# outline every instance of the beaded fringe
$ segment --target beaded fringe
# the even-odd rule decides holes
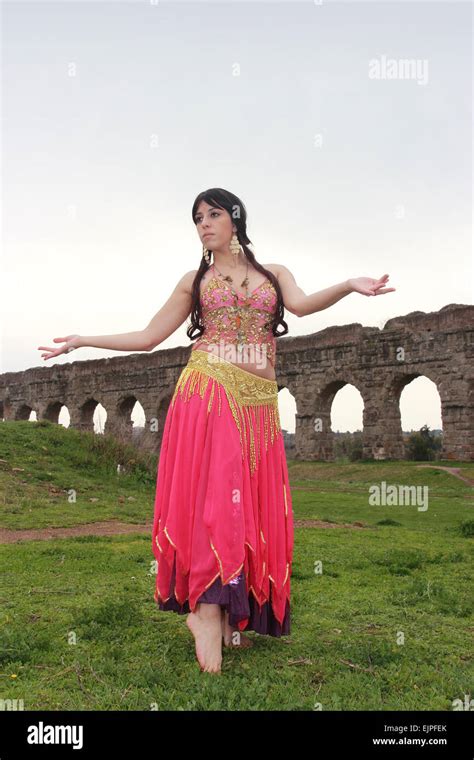
[[[178,393],[184,401],[188,401],[197,391],[203,399],[210,382],[212,386],[207,409],[209,413],[215,400],[215,393],[217,389],[219,417],[221,413],[221,388],[225,393],[239,432],[243,460],[249,452],[251,475],[255,472],[260,456],[261,435],[259,410],[263,410],[263,427],[265,450],[268,450],[268,442],[273,443],[281,428],[278,405],[278,387],[276,381],[265,379],[251,373],[225,360],[212,356],[207,352],[196,349],[191,352],[191,357],[180,375],[171,402],[173,406]]]

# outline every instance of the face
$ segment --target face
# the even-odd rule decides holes
[[[204,244],[206,248],[213,251],[223,251],[227,249],[233,234],[236,230],[229,214],[225,209],[218,208],[201,201],[195,214],[195,224],[202,243]]]

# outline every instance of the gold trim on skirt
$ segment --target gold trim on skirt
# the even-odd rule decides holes
[[[260,420],[259,409],[263,410],[263,418],[265,449],[267,449],[269,440],[273,443],[281,428],[278,405],[278,386],[276,380],[263,378],[209,352],[195,348],[191,353],[187,364],[180,374],[171,402],[173,406],[178,392],[185,402],[198,391],[202,399],[211,380],[212,385],[207,412],[211,411],[217,389],[218,403],[218,414],[221,415],[221,388],[225,393],[239,432],[243,459],[249,444],[250,446],[251,475],[255,472],[257,465],[257,450],[260,458]],[[184,387],[189,379],[186,391]],[[254,443],[257,438],[257,449]]]

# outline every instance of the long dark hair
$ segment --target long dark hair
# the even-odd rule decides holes
[[[256,259],[254,254],[247,245],[253,245],[247,235],[246,227],[247,213],[243,202],[234,194],[221,188],[212,188],[202,192],[196,197],[192,209],[192,220],[196,224],[195,218],[199,204],[203,201],[212,206],[226,210],[237,228],[236,234],[239,242],[247,259],[257,270],[271,281],[277,294],[277,301],[271,326],[274,337],[280,337],[288,333],[288,326],[284,319],[284,303],[277,277],[271,272],[263,267]],[[200,337],[204,332],[200,295],[200,284],[204,274],[211,267],[202,256],[200,266],[193,281],[192,296],[192,304],[190,317],[191,323],[187,331],[188,337],[192,340]],[[283,326],[283,332],[276,332],[279,325]],[[196,329],[197,333],[193,335]]]

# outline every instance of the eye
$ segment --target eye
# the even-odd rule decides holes
[[[201,221],[201,217],[200,216],[196,216],[194,221],[195,221],[196,225],[197,224]],[[211,211],[211,216],[215,214],[215,215],[220,216],[220,213],[215,211],[213,211],[212,213]]]

